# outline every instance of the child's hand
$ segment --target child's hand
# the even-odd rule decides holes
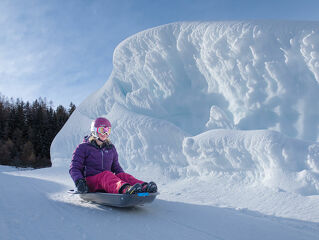
[[[76,182],[77,191],[80,193],[88,193],[89,191],[88,186],[85,179],[83,178],[79,179]]]

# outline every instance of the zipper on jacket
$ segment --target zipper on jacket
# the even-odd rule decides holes
[[[104,171],[104,165],[103,161],[104,155],[103,150],[101,150],[102,156],[102,171]]]

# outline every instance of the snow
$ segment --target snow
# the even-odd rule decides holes
[[[129,209],[121,209],[99,206],[84,202],[74,196],[66,194],[70,181],[63,182],[63,178],[60,173],[62,169],[58,168],[29,171],[20,171],[0,167],[0,186],[3,193],[0,199],[1,213],[0,223],[1,239],[101,239],[107,237],[118,239],[230,239],[316,239],[319,231],[318,219],[314,221],[305,221],[266,215],[245,208],[237,209],[212,204],[188,203],[184,201],[177,201],[172,197],[167,196],[156,200],[153,204],[142,207]],[[179,193],[180,197],[188,194]],[[47,179],[55,179],[55,181],[44,180]]]
[[[112,74],[101,89],[89,96],[76,110],[55,139],[51,147],[52,168],[26,171],[0,166],[0,185],[3,193],[0,199],[0,225],[1,239],[71,239],[99,239],[110,236],[120,240],[129,238],[138,239],[317,239],[319,231],[319,113],[317,104],[319,96],[319,23],[315,22],[187,22],[174,23],[143,31],[123,41],[114,51]],[[66,191],[74,187],[68,172],[71,156],[75,148],[89,132],[90,122],[98,116],[108,117],[112,124],[111,139],[118,151],[120,164],[128,172],[141,179],[158,182],[160,194],[153,204],[126,210],[99,206],[84,202],[76,196],[68,195]]]

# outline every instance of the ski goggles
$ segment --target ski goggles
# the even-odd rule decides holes
[[[109,136],[111,131],[111,127],[98,127],[100,128],[95,128],[95,130],[96,132],[101,134],[103,135],[107,134],[105,135]]]

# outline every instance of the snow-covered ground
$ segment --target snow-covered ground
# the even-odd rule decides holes
[[[190,179],[167,183],[160,182],[161,195],[153,204],[135,208],[121,209],[99,206],[84,202],[77,197],[66,193],[73,185],[61,168],[52,168],[30,171],[19,171],[5,167],[0,167],[0,186],[2,194],[0,200],[1,212],[0,223],[1,239],[109,239],[207,239],[211,240],[228,239],[317,239],[319,233],[318,204],[318,197],[304,197],[300,195],[281,192],[274,192],[269,189],[246,187],[243,183],[240,190],[237,186],[230,186],[220,177],[205,179]],[[229,207],[236,201],[239,207]],[[196,189],[193,181],[200,184]]]
[[[2,192],[0,200],[0,227],[1,239],[103,239],[109,237],[119,239],[319,239],[319,118],[319,51],[319,23],[313,22],[206,22],[202,23],[176,23],[162,26],[139,33],[122,42],[115,50],[113,59],[114,67],[111,76],[100,90],[90,96],[79,106],[54,140],[51,149],[53,168],[23,171],[5,167],[0,167],[0,184]],[[153,180],[158,183],[160,194],[153,204],[127,210],[98,206],[83,202],[78,197],[65,193],[74,186],[68,172],[72,152],[76,146],[89,131],[90,122],[98,116],[106,116],[112,123],[111,139],[119,153],[119,161],[126,171],[146,181]]]
[[[311,203],[311,199],[306,200],[299,196],[275,194],[270,191],[254,191],[254,189],[244,189],[242,193],[231,188],[223,189],[219,185],[212,188],[205,186],[211,191],[211,198],[203,197],[200,190],[188,189],[183,185],[189,182],[179,183],[174,183],[171,187],[160,183],[161,195],[152,205],[130,209],[120,209],[98,206],[83,202],[76,197],[67,194],[66,190],[70,188],[71,182],[66,179],[67,175],[60,174],[61,168],[32,171],[13,171],[15,169],[1,168],[0,179],[0,184],[2,192],[0,200],[1,212],[0,223],[1,239],[103,239],[107,238],[122,239],[316,239],[319,233],[319,226],[318,219],[314,219],[315,201]],[[237,197],[239,202],[243,204],[250,201],[248,195],[257,194],[261,202],[255,202],[256,206],[260,205],[262,210],[268,208],[269,214],[263,214],[259,211],[253,211],[246,208],[233,208],[227,207],[227,199],[232,200]],[[275,211],[280,215],[293,215],[290,217],[283,217],[275,216]],[[220,202],[224,199],[225,205],[221,206],[215,202]],[[309,219],[300,221],[299,217]],[[171,189],[176,186],[176,192]],[[231,190],[234,194],[226,193]],[[276,207],[271,210],[271,205]]]

